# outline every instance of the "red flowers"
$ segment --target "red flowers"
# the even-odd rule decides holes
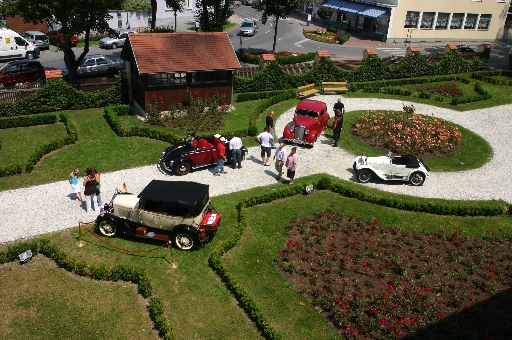
[[[392,284],[390,284],[387,286],[387,290],[391,290],[389,291],[395,290],[396,286]]]
[[[193,95],[194,93],[194,96],[198,96],[199,94],[199,92],[198,91],[194,91]]]
[[[374,221],[374,223],[377,223],[375,224],[379,223],[380,219],[379,221],[379,218],[375,218]]]
[[[431,292],[431,288],[427,287],[424,289],[425,292],[430,293]]]
[[[156,98],[156,94],[153,93],[152,95],[152,99],[155,100]]]
[[[288,243],[287,241],[287,247],[293,247],[293,243],[289,241]]]

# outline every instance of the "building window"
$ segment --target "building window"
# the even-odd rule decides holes
[[[156,73],[158,74],[154,74],[148,75],[148,80],[149,86],[156,86],[187,83],[186,82],[186,73]]]
[[[468,14],[467,13],[466,18],[464,25],[464,29],[470,29],[468,30],[475,29],[478,15],[476,14]]]
[[[404,28],[416,28],[418,27],[418,23],[420,12],[416,12],[408,11],[406,16]]]
[[[214,72],[202,72],[192,73],[192,82],[219,82],[228,81],[229,77],[228,72],[224,71],[216,71]]]
[[[492,14],[481,14],[479,19],[477,29],[482,30],[489,30],[490,23]]]
[[[452,16],[451,24],[450,25],[450,29],[462,29],[462,25],[464,18],[464,13],[454,13]]]
[[[422,15],[421,21],[420,28],[425,29],[432,29],[433,27],[435,16],[435,12],[424,12]]]
[[[438,29],[442,30],[443,29],[447,29],[450,15],[449,13],[438,13],[436,21],[435,29],[437,30]]]

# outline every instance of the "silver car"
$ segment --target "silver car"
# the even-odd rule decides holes
[[[38,31],[27,31],[23,33],[22,32],[21,36],[28,41],[40,49],[49,49],[50,45],[49,39],[47,35],[45,33]]]
[[[243,35],[254,36],[258,29],[257,23],[253,20],[246,20],[240,24],[239,31],[239,35]]]
[[[85,57],[81,66],[77,70],[77,77],[81,78],[86,77],[111,76],[116,75],[119,71],[124,69],[125,65],[124,61],[120,59],[115,59],[110,56],[98,55],[90,55]],[[68,73],[66,66],[61,66],[60,69],[62,70],[63,78],[67,79]]]
[[[138,32],[134,31],[125,29],[123,30],[117,30],[115,34],[112,34],[107,37],[101,39],[99,43],[99,47],[102,48],[109,48],[116,49],[116,48],[124,46],[126,39],[127,38],[129,34],[135,34]]]

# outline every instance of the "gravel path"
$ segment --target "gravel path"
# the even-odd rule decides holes
[[[432,114],[465,127],[483,137],[493,148],[493,158],[481,168],[467,171],[444,173],[432,173],[423,186],[415,187],[396,182],[372,183],[364,185],[395,193],[425,197],[466,200],[479,200],[502,199],[512,204],[512,176],[508,173],[512,167],[512,160],[511,148],[508,144],[512,130],[512,104],[477,110],[461,112],[415,103],[417,113]],[[76,226],[79,221],[93,221],[97,213],[86,214],[85,207],[71,199],[69,183],[64,180],[33,187],[0,192],[0,201],[5,203],[0,207],[0,244],[69,228]],[[104,202],[110,199],[116,187],[120,189],[125,181],[129,191],[138,193],[153,179],[194,181],[210,185],[210,194],[214,196],[271,184],[276,184],[274,166],[264,167],[261,163],[259,147],[251,147],[242,169],[225,168],[228,174],[217,177],[213,175],[213,168],[199,170],[182,177],[169,175],[160,171],[156,165],[147,166],[102,174],[102,197]],[[312,149],[298,148],[299,162],[297,170],[297,178],[321,172],[327,173],[345,180],[356,182],[352,167],[354,155],[337,148],[333,148],[330,141],[322,134]],[[358,110],[402,110],[403,101],[366,98],[358,99],[343,98],[347,111]],[[285,126],[292,118],[294,110],[290,109],[276,121],[276,133],[281,134]],[[338,96],[317,96],[313,99],[325,101],[330,111]]]

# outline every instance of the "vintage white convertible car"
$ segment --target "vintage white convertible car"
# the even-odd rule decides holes
[[[368,183],[374,176],[387,181],[407,181],[414,186],[419,186],[423,184],[425,180],[429,175],[429,168],[422,160],[411,154],[395,156],[390,152],[385,156],[372,157],[360,156],[356,157],[353,166],[354,169],[357,173],[357,178],[360,183]]]

